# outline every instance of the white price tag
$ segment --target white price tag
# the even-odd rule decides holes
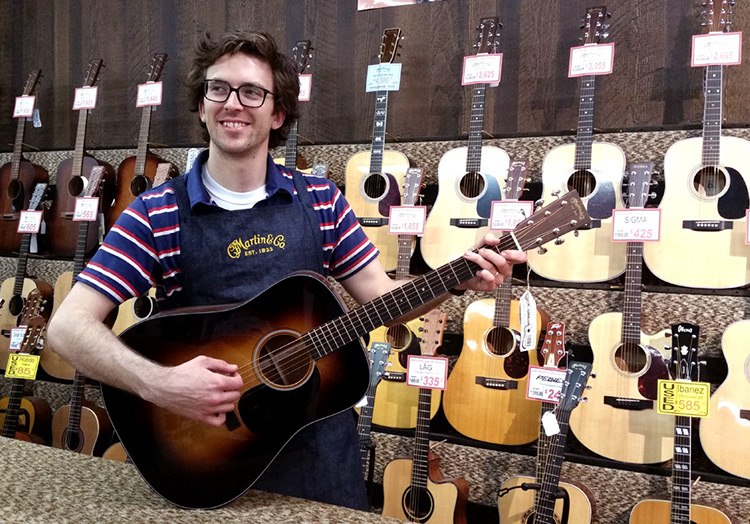
[[[299,85],[300,89],[298,99],[300,101],[309,101],[311,98],[311,88],[312,74],[299,74]]]
[[[155,106],[161,105],[162,99],[163,86],[161,81],[157,82],[149,82],[138,85],[136,107]]]
[[[533,202],[529,201],[525,201],[504,200],[502,201],[493,201],[491,207],[490,226],[490,230],[501,231],[511,231],[515,229],[516,225],[526,219],[533,214]]]
[[[535,300],[529,289],[526,289],[519,300],[519,312],[521,331],[521,335],[520,348],[522,352],[530,351],[536,348],[538,342],[537,337],[537,312]]]
[[[407,385],[420,388],[437,389],[444,390],[446,384],[448,369],[448,359],[445,357],[429,357],[413,355],[409,355],[407,363]]]
[[[426,206],[390,206],[389,215],[388,234],[394,234],[417,235],[423,235],[426,218]]]
[[[582,46],[570,48],[569,70],[568,77],[576,77],[590,75],[605,75],[613,73],[614,43],[606,44],[589,44]]]
[[[95,86],[91,87],[86,87],[76,88],[73,106],[73,110],[94,109],[96,105],[98,87]]]
[[[10,335],[9,350],[14,351],[18,351],[21,349],[24,337],[26,330],[26,326],[15,327],[10,329]]]
[[[37,211],[27,210],[25,211],[21,211],[20,214],[17,231],[19,233],[39,233],[43,217],[42,211]]]
[[[77,197],[75,205],[74,214],[72,220],[75,221],[96,221],[97,219],[99,208],[99,197]]]
[[[484,54],[468,56],[464,56],[462,76],[462,85],[483,84],[498,84],[501,79],[503,53],[497,53],[495,54]]]
[[[553,412],[551,411],[546,411],[542,416],[542,425],[544,429],[546,436],[552,436],[556,434],[560,433],[560,429],[559,424]]]
[[[566,371],[554,368],[541,367],[537,366],[530,366],[528,375],[526,399],[554,403],[558,403],[563,383],[566,377]]]
[[[661,210],[658,208],[640,209],[616,209],[613,211],[612,230],[612,241],[619,241],[623,242],[634,241],[640,242],[647,241],[660,241],[660,226]]]
[[[16,97],[13,115],[14,118],[27,117],[32,117],[34,109],[35,100],[35,96],[20,96]]]
[[[728,33],[712,33],[697,35],[693,35],[692,42],[691,67],[699,67],[713,65],[739,65],[741,61],[742,32],[730,32]]]
[[[361,408],[364,407],[368,405],[368,400],[366,395],[353,407],[357,408]]]
[[[188,151],[186,163],[186,172],[191,170],[194,162],[197,157],[203,149],[201,148],[190,148]]]
[[[366,92],[389,91],[397,91],[400,89],[401,67],[401,63],[387,63],[383,64],[376,64],[368,66],[366,85]]]

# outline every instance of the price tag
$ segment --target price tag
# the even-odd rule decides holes
[[[423,235],[426,218],[426,206],[390,206],[389,215],[388,234],[394,234],[417,235]]]
[[[311,98],[311,86],[312,74],[299,74],[299,82],[300,90],[298,98],[299,101],[309,101]]]
[[[18,327],[11,328],[10,333],[9,350],[14,351],[20,351],[26,330],[26,326],[20,326]]]
[[[204,149],[200,148],[190,148],[188,151],[186,163],[186,172],[191,170],[193,164],[195,160],[200,153]]]
[[[493,201],[491,207],[490,226],[490,230],[501,231],[511,231],[515,229],[516,225],[526,219],[533,214],[533,202],[529,201],[520,201],[505,200],[501,201]]]
[[[464,56],[462,76],[462,85],[485,84],[498,84],[501,79],[503,53],[497,53],[495,54],[483,54],[468,56]]]
[[[727,33],[713,33],[693,35],[692,40],[691,67],[699,67],[713,65],[739,65],[741,61],[742,32],[729,32]]]
[[[42,211],[25,210],[20,212],[17,231],[19,233],[39,233],[43,217]]]
[[[366,92],[387,91],[397,91],[400,89],[401,67],[401,63],[387,63],[383,64],[376,64],[368,66],[366,85]]]
[[[624,242],[631,241],[660,241],[660,227],[661,209],[657,208],[641,209],[632,208],[634,209],[616,209],[613,211],[612,230],[612,235],[611,240]]]
[[[541,422],[545,432],[546,436],[552,436],[556,434],[560,433],[560,429],[559,424],[553,412],[551,411],[546,411],[542,416]]]
[[[569,70],[568,77],[577,77],[589,75],[607,75],[613,73],[614,43],[606,44],[589,44],[582,46],[570,48]]]
[[[99,210],[99,197],[77,197],[75,205],[74,214],[72,220],[75,221],[96,221]]]
[[[526,398],[530,400],[536,400],[545,402],[558,403],[560,398],[562,386],[566,376],[566,371],[554,368],[534,366],[529,366]]]
[[[36,376],[40,359],[39,355],[19,354],[9,354],[6,368],[5,377],[10,378],[17,378],[21,379],[34,380]]]
[[[20,96],[16,97],[13,115],[14,118],[27,117],[32,117],[34,108],[35,100],[35,96]]]
[[[155,106],[161,105],[162,101],[162,96],[163,86],[161,81],[157,82],[148,82],[143,84],[139,84],[137,90],[137,98],[136,107]]]
[[[76,88],[73,106],[73,110],[90,109],[94,109],[96,105],[98,87],[93,86],[91,87],[86,87]]]
[[[413,355],[409,355],[407,363],[407,385],[420,388],[437,389],[444,390],[445,388],[448,370],[448,359],[445,357],[429,357]]]
[[[657,409],[658,413],[678,416],[701,417],[708,417],[708,412],[710,389],[710,384],[705,382],[701,382],[666,380],[660,379],[657,384],[658,386]]]

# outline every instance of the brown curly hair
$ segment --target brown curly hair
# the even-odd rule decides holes
[[[196,47],[194,59],[186,80],[186,84],[189,90],[189,110],[197,113],[204,96],[203,85],[207,69],[222,56],[239,52],[262,59],[268,63],[272,71],[274,84],[274,107],[275,111],[284,110],[285,120],[281,127],[270,132],[269,148],[274,148],[287,138],[291,123],[299,117],[298,97],[299,93],[299,82],[297,69],[291,57],[279,52],[273,37],[267,33],[236,30],[224,34],[214,41],[207,31]],[[210,138],[205,124],[201,122],[204,139],[208,142]]]

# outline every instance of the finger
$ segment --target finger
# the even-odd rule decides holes
[[[218,427],[224,424],[226,420],[226,416],[224,412],[220,413],[213,413],[202,416],[198,418],[198,422],[202,422],[211,426]]]
[[[231,364],[223,360],[214,358],[212,357],[204,356],[202,357],[203,361],[202,364],[205,368],[217,373],[230,374],[235,374],[238,370],[238,366],[235,364]]]

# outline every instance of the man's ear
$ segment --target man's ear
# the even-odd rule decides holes
[[[198,107],[200,120],[204,123],[205,123],[205,113],[203,101],[200,101]]]
[[[285,120],[286,114],[284,110],[278,110],[273,114],[272,129],[279,129],[283,124]]]

